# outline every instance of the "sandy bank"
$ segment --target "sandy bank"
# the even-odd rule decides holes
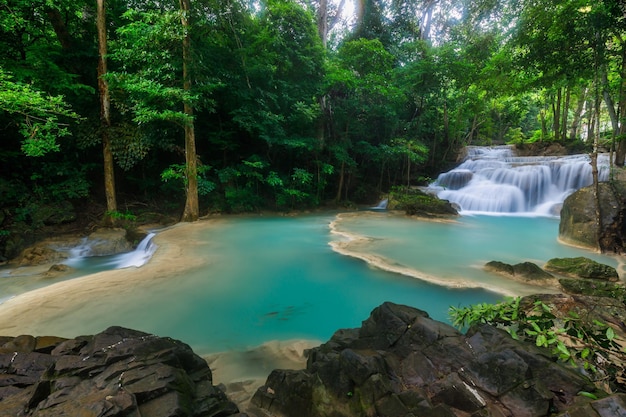
[[[21,294],[0,304],[0,335],[15,336],[22,334],[43,335],[52,335],[66,337],[77,337],[62,319],[68,312],[108,304],[115,307],[119,294],[138,292],[161,281],[172,279],[186,271],[204,264],[206,260],[191,256],[190,246],[196,242],[195,236],[221,220],[212,219],[191,223],[181,223],[162,231],[154,238],[154,242],[158,247],[152,259],[140,268],[133,267],[102,272],[62,282]]]
[[[258,388],[262,386],[271,372],[275,369],[290,369],[297,370],[306,368],[306,354],[307,350],[320,345],[320,341],[304,340],[297,340],[281,341],[273,340],[246,351],[228,351],[204,356],[212,371],[214,384],[222,384],[229,398],[238,405],[241,410],[246,410],[252,397]]]

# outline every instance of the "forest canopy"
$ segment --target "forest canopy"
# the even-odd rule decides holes
[[[614,164],[622,166],[626,155],[626,6],[619,0],[482,0],[341,0],[179,0],[153,1],[131,0],[0,0],[0,188],[2,236],[9,234],[8,225],[22,222],[37,227],[37,209],[46,204],[95,202],[104,205],[103,215],[113,219],[135,203],[181,212],[186,221],[208,212],[241,212],[268,209],[289,210],[332,204],[372,203],[393,187],[422,185],[453,162],[461,146],[513,143],[555,142],[587,150],[595,137],[604,149],[614,151]]]

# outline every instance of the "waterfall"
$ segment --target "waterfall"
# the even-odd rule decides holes
[[[115,268],[139,267],[145,264],[152,256],[156,250],[156,246],[152,241],[152,240],[156,233],[149,233],[138,245],[134,251],[122,254],[116,256],[116,264]]]
[[[529,213],[539,215],[558,215],[561,204],[566,197],[578,189],[592,184],[590,157],[586,155],[520,157],[515,155],[512,146],[482,147],[466,147],[466,159],[456,168],[440,175],[429,188],[437,194],[439,198],[447,200],[459,207],[461,212],[502,213]],[[608,155],[603,154],[598,157],[599,181],[608,181],[609,165]]]
[[[70,255],[63,263],[78,269],[92,268],[101,269],[117,269],[131,267],[139,267],[147,263],[158,247],[151,241],[156,234],[151,232],[143,239],[133,251],[114,255],[102,256],[92,256],[89,239],[85,238],[82,243],[69,251]]]
[[[371,210],[383,210],[387,209],[388,201],[388,199],[384,199],[380,201],[376,206],[370,207]]]

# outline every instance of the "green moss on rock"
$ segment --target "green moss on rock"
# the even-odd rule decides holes
[[[411,216],[434,217],[438,217],[457,216],[458,212],[449,201],[440,199],[437,196],[425,193],[417,189],[412,189],[403,188],[395,189],[390,195],[390,209],[404,210],[406,214]]]
[[[545,266],[546,270],[562,275],[574,278],[584,278],[609,281],[614,282],[619,280],[619,276],[615,268],[608,265],[602,264],[588,258],[582,257],[574,258],[554,258],[549,260]]]

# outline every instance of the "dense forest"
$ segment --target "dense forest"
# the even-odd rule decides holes
[[[51,223],[64,221],[63,214],[90,204],[100,207],[99,220],[110,223],[149,211],[175,212],[180,220],[192,221],[209,212],[244,212],[264,209],[283,210],[374,202],[393,187],[423,184],[452,163],[461,146],[512,143],[556,142],[588,150],[594,141],[612,152],[616,166],[624,165],[626,149],[626,6],[619,0],[169,0],[0,0],[0,242],[10,254],[14,235]]]

